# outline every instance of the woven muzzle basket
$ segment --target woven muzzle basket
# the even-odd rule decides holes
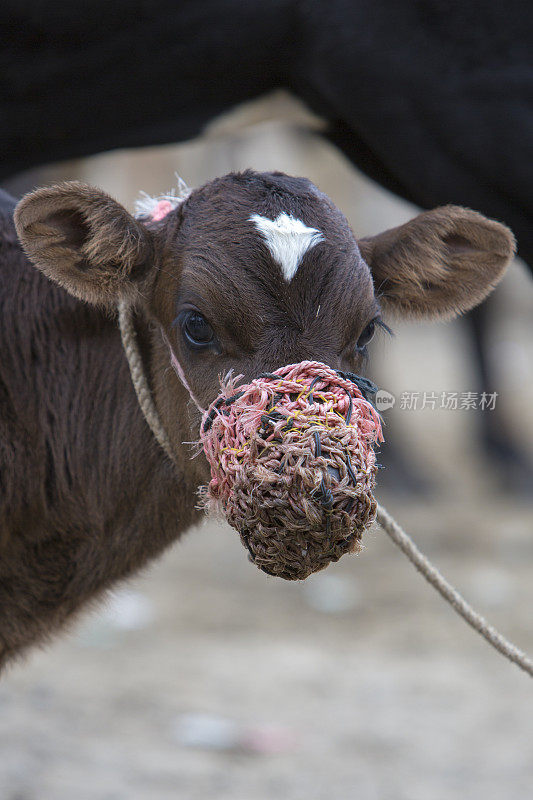
[[[208,509],[222,511],[229,524],[237,530],[253,561],[264,572],[290,580],[303,579],[349,552],[360,551],[362,534],[374,521],[377,507],[373,494],[377,465],[373,447],[383,439],[379,415],[365,396],[375,388],[365,378],[335,371],[321,362],[305,362],[284,367],[236,387],[238,378],[222,383],[222,392],[204,415],[201,428],[201,442],[211,469],[212,479],[203,492],[203,501]]]

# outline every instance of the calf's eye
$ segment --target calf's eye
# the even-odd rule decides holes
[[[194,347],[205,347],[211,344],[214,340],[214,333],[212,328],[205,318],[199,312],[191,310],[185,313],[181,320],[181,324],[184,337],[189,344]]]
[[[361,334],[358,340],[356,345],[356,349],[361,350],[371,341],[374,335],[376,325],[375,321],[371,321],[365,328]]]

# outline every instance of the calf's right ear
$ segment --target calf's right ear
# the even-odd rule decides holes
[[[139,285],[147,275],[154,260],[154,243],[152,233],[115,200],[99,189],[77,182],[67,182],[54,186],[41,188],[26,195],[18,204],[15,211],[15,224],[20,241],[27,256],[43,273],[80,299],[102,306],[115,306],[120,299],[136,299]]]

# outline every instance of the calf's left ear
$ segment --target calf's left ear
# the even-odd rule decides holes
[[[53,186],[41,188],[25,196],[15,209],[15,225],[23,248],[28,257],[41,271],[76,297],[98,305],[113,306],[122,298],[136,299],[139,282],[145,278],[153,262],[154,250],[153,237],[149,230],[130,215],[125,208],[101,190],[76,182],[68,182]]]
[[[449,318],[469,310],[481,302],[491,291],[503,275],[515,252],[515,239],[507,227],[471,210],[455,206],[445,206],[419,215],[404,225],[358,241],[361,253],[372,272],[376,294],[383,306],[404,315],[419,318]]]

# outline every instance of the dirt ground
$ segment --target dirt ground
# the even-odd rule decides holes
[[[192,533],[145,576],[130,583],[119,604],[127,620],[103,612],[83,621],[70,636],[12,669],[0,686],[0,797],[4,800],[215,800],[345,800],[450,800],[459,796],[489,800],[531,797],[533,786],[533,699],[529,679],[481,642],[435,595],[378,529],[367,536],[366,550],[302,584],[288,584],[264,576],[247,562],[238,538],[229,528],[210,524]],[[441,567],[506,633],[531,652],[533,648],[533,604],[531,516],[499,503],[485,506],[481,523],[473,510],[443,501],[421,510],[394,503],[395,513],[412,529]]]
[[[487,646],[439,598],[377,527],[366,536],[366,549],[302,583],[286,583],[262,574],[250,564],[235,532],[211,520],[187,536],[141,576],[119,588],[107,602],[81,618],[68,634],[11,668],[0,683],[0,800],[359,800],[521,800],[533,796],[533,692],[528,677]],[[414,500],[383,491],[378,496],[454,583],[491,621],[525,650],[533,653],[533,499],[512,497],[476,447],[471,411],[401,411],[395,408],[395,427],[414,465],[433,483],[430,495]],[[377,372],[387,376],[383,386],[393,392],[471,388],[460,325],[432,326],[398,326],[396,339],[380,347]],[[502,290],[503,313],[494,347],[502,354],[501,399],[519,422],[525,445],[533,450],[531,284],[519,267]],[[278,167],[302,173],[302,155],[283,132],[262,126],[255,138],[270,145],[275,132],[279,150],[247,150],[232,139],[230,165],[242,160],[259,167],[275,156]],[[361,226],[380,209],[381,220],[408,217],[411,210],[357,180]],[[346,166],[326,151],[317,163],[333,183]],[[337,200],[355,191],[354,176],[338,189]],[[92,175],[103,175],[108,161],[92,162]]]

